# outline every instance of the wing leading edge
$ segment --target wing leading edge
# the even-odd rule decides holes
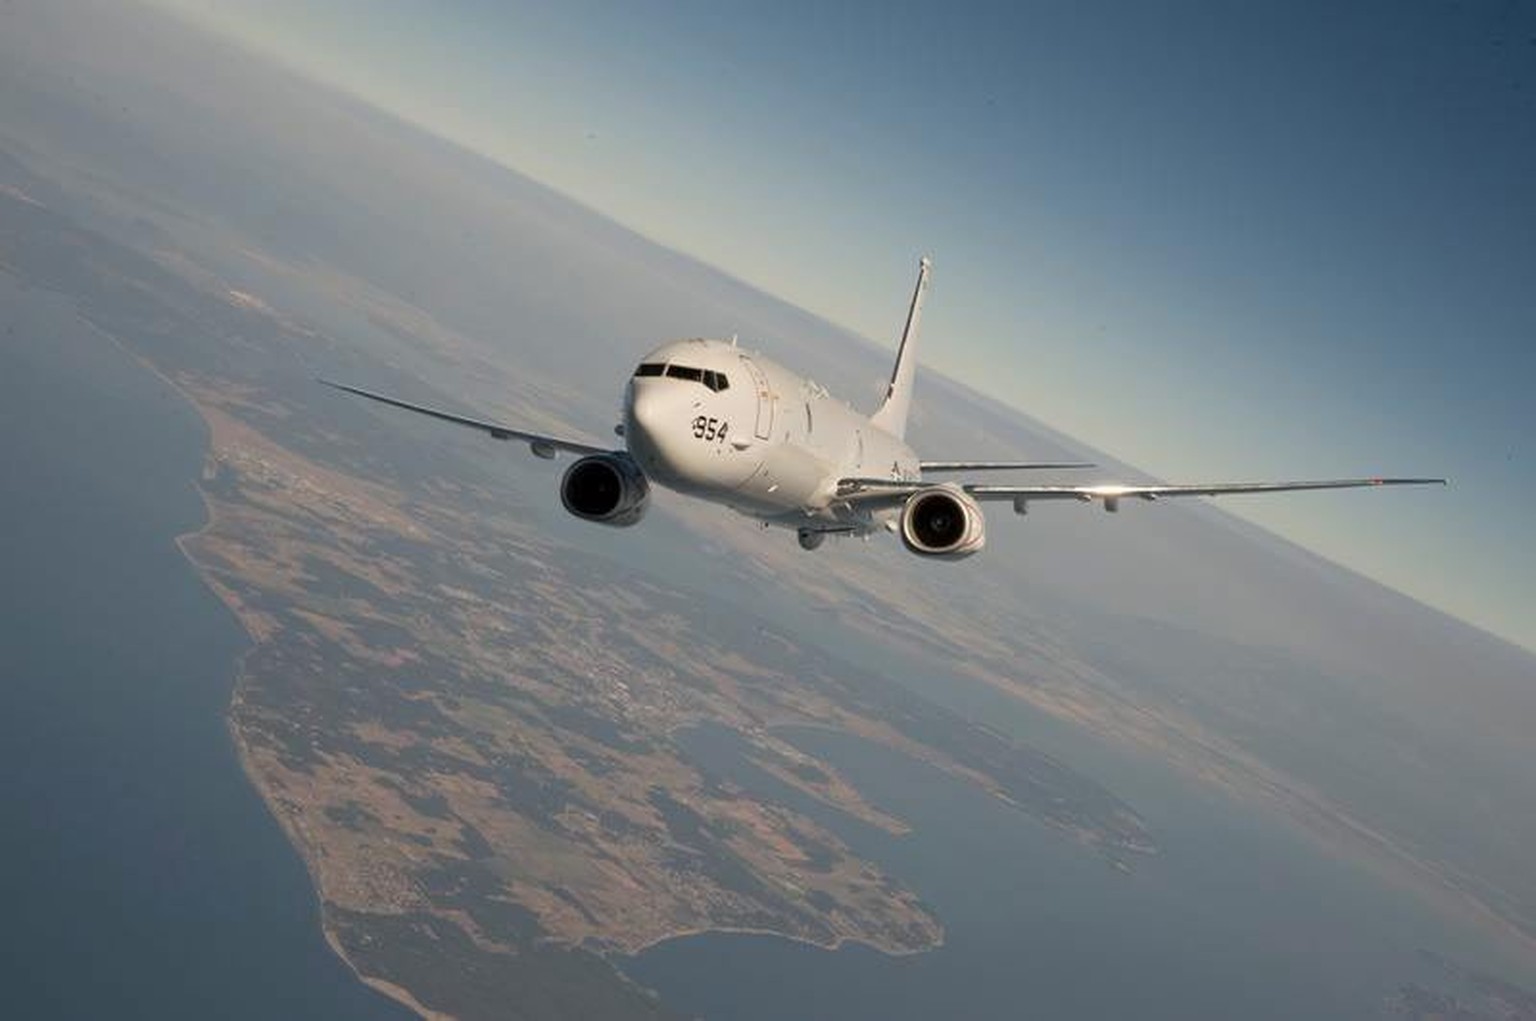
[[[978,500],[1012,500],[1017,510],[1033,500],[1072,500],[1084,502],[1100,501],[1106,510],[1115,511],[1122,499],[1156,500],[1167,497],[1200,496],[1411,485],[1445,485],[1447,480],[1440,478],[1392,477],[1346,479],[1168,485],[1164,484],[1134,485],[1119,484],[1022,486],[967,483],[959,487]],[[853,478],[840,480],[837,496],[843,500],[899,503],[915,492],[930,487],[932,483]]]
[[[611,452],[606,449],[574,441],[516,429],[495,422],[457,414],[403,400],[353,386],[320,378],[321,384],[385,404],[482,431],[499,440],[516,440],[528,443],[533,453],[542,458],[553,458],[558,450],[579,455]]]

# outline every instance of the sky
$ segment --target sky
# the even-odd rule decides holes
[[[1536,649],[1536,414],[1527,395],[1536,379],[1536,3],[1495,0],[1327,3],[928,3],[508,2],[501,0],[159,0],[249,46],[541,181],[653,238],[881,343],[895,344],[918,255],[934,256],[934,285],[924,316],[923,363],[1170,482],[1376,474],[1446,475],[1450,489],[1232,499],[1221,507],[1526,647]]]

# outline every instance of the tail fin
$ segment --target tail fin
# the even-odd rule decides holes
[[[923,302],[929,279],[931,260],[925,256],[920,261],[918,278],[898,350],[896,363],[881,407],[871,417],[872,424],[897,437],[903,437],[911,403],[916,358],[915,351]]]

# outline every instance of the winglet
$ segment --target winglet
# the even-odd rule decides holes
[[[884,399],[880,407],[871,417],[872,424],[899,438],[903,437],[911,403],[915,366],[915,351],[923,301],[928,285],[931,266],[931,259],[925,255],[920,261],[918,278],[900,342],[896,361]]]

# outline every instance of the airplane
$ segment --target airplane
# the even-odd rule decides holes
[[[578,518],[609,526],[635,526],[647,511],[651,483],[725,506],[766,524],[794,529],[802,548],[815,551],[828,536],[895,532],[912,554],[950,560],[971,556],[985,547],[984,501],[1008,501],[1019,515],[1035,500],[1097,501],[1106,511],[1117,512],[1123,500],[1446,483],[1442,478],[1365,478],[1239,483],[1038,485],[995,484],[942,478],[956,473],[1093,468],[1082,462],[922,460],[904,438],[912,400],[920,319],[932,263],[923,257],[893,369],[880,406],[868,416],[833,398],[822,386],[728,340],[694,338],[668,342],[643,358],[625,388],[621,425],[616,426],[625,448],[607,449],[414,403],[347,384],[321,380],[326,385],[372,400],[485,432],[495,439],[526,442],[535,456],[551,460],[562,452],[578,457],[564,472],[559,491],[564,508]]]

